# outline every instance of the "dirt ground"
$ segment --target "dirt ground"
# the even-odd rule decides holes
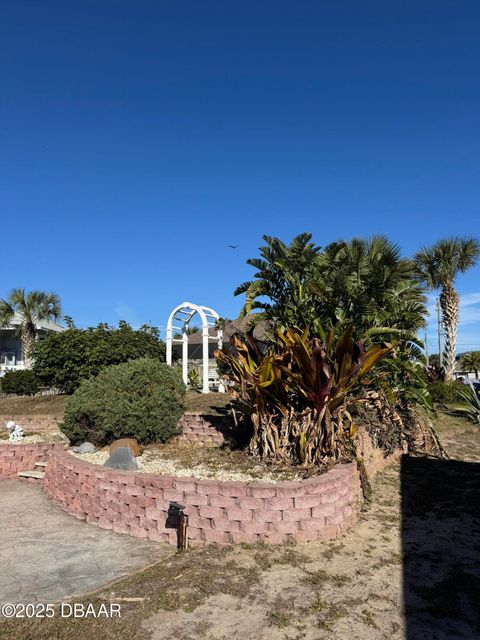
[[[453,460],[446,461],[407,457],[377,476],[373,497],[350,532],[336,542],[277,547],[256,546],[192,549],[84,598],[85,603],[122,602],[121,620],[89,619],[3,622],[0,626],[0,638],[10,640],[95,639],[161,640],[174,637],[178,640],[278,640],[319,640],[324,638],[344,640],[480,638],[480,464],[480,429],[461,420],[441,414],[435,426]]]
[[[7,396],[0,398],[0,415],[50,415],[56,417],[63,417],[65,405],[68,396],[62,395],[46,395],[42,396],[25,397],[23,396]]]
[[[70,396],[66,395],[47,395],[45,396],[24,397],[8,396],[0,398],[0,415],[16,414],[21,415],[51,415],[57,417],[63,417],[66,402]],[[186,410],[204,412],[213,415],[223,415],[225,406],[229,403],[230,399],[229,394],[219,393],[213,393],[205,394],[189,391],[186,396]]]

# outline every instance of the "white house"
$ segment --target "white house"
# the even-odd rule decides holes
[[[11,370],[19,370],[25,368],[22,343],[21,338],[18,332],[18,328],[21,323],[21,318],[17,313],[8,327],[0,327],[0,377],[5,372]],[[36,333],[37,339],[41,340],[51,332],[60,332],[66,329],[60,325],[51,321],[42,320],[37,322],[36,327]]]

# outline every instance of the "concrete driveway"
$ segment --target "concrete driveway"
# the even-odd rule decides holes
[[[12,480],[1,480],[0,485],[0,602],[22,603],[37,602],[48,603],[58,601],[68,596],[80,594],[94,589],[124,575],[168,557],[174,552],[171,546],[132,537],[97,528],[80,521],[64,512],[47,498],[38,485]]]

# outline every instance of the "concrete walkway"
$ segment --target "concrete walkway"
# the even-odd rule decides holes
[[[25,603],[38,601],[44,603],[54,602],[66,597],[87,592],[122,576],[167,557],[174,552],[171,546],[134,538],[95,527],[80,521],[64,512],[46,497],[40,486],[15,480],[1,480],[0,485],[0,602]]]

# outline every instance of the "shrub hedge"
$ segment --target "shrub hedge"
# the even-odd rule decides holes
[[[465,385],[459,382],[449,382],[435,381],[428,385],[428,390],[432,398],[433,402],[445,404],[450,404],[460,402],[464,402],[464,398],[460,392],[465,390]]]
[[[30,396],[35,395],[40,389],[40,382],[32,370],[20,370],[16,371],[7,371],[1,379],[1,389],[3,393]]]
[[[101,324],[94,328],[80,329],[73,327],[59,333],[51,333],[44,339],[35,343],[33,348],[34,370],[43,386],[56,388],[65,393],[72,394],[82,381],[97,375],[104,367],[121,363],[140,358],[156,358],[160,361],[165,361],[165,345],[159,338],[158,328],[146,325],[137,330],[133,329],[128,323],[121,321],[117,329],[105,324]]]
[[[84,381],[67,402],[62,430],[69,438],[73,444],[89,441],[97,445],[107,445],[116,439],[127,437],[136,438],[140,443],[165,442],[177,433],[177,423],[184,410],[185,390],[180,371],[155,359],[144,358],[105,368],[97,377]]]

